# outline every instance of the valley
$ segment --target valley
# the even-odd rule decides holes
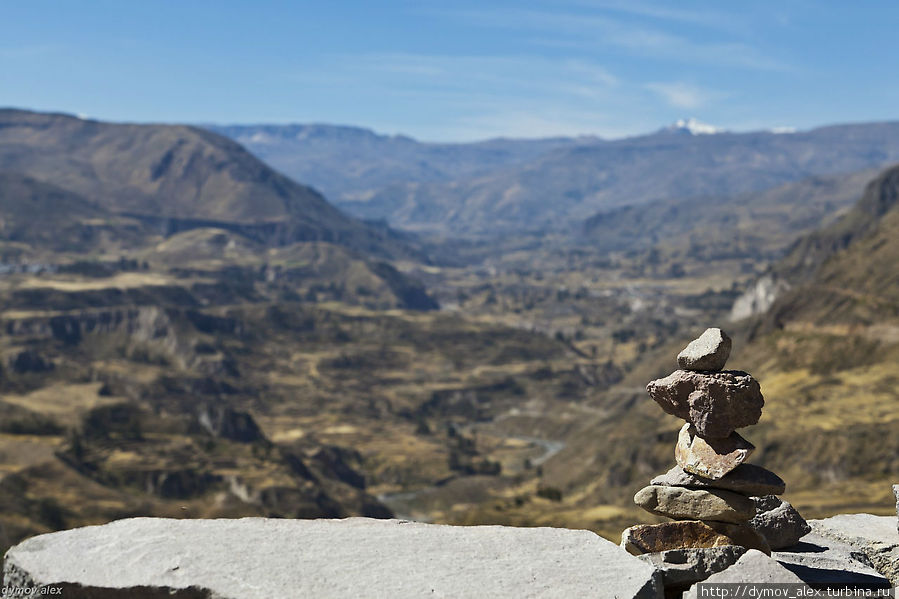
[[[706,326],[722,326],[734,335],[733,367],[754,372],[768,402],[763,420],[748,433],[759,448],[753,461],[781,473],[788,484],[786,497],[808,518],[851,510],[891,513],[889,480],[899,468],[895,431],[899,298],[895,280],[896,171],[878,176],[880,162],[894,159],[888,126],[855,156],[820,174],[823,162],[698,198],[693,191],[663,199],[648,192],[632,205],[586,204],[577,225],[527,217],[545,228],[498,225],[495,234],[463,236],[394,230],[380,223],[359,221],[331,207],[318,192],[279,174],[227,139],[189,127],[110,125],[55,115],[4,113],[9,125],[0,131],[0,263],[0,549],[36,533],[138,515],[181,517],[406,517],[432,522],[587,528],[613,539],[633,523],[655,521],[630,501],[635,489],[670,466],[677,423],[649,402],[644,385],[674,368],[672,355]],[[573,139],[458,147],[434,186],[464,175],[494,180],[525,164],[570,152],[612,152],[601,139]],[[732,324],[729,320],[734,303],[767,276],[783,283],[771,306]],[[660,142],[641,139],[619,144],[654,154]],[[678,136],[678,147],[720,147],[728,138],[690,143]],[[112,142],[133,152],[132,157],[106,161]],[[425,185],[427,176],[398,169],[407,184]],[[493,223],[490,212],[458,221]],[[360,178],[359,186],[385,182]]]

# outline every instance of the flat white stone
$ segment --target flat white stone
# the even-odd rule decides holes
[[[63,585],[65,598],[104,589],[103,598],[161,597],[172,590],[172,597],[206,597],[244,599],[290,597],[661,597],[662,586],[652,567],[590,531],[549,528],[519,528],[495,526],[460,527],[360,518],[340,520],[292,520],[256,518],[200,520],[137,518],[32,537],[9,550],[4,561],[5,585]]]
[[[813,532],[824,537],[847,543],[861,550],[876,570],[895,586],[899,587],[899,532],[896,528],[895,519],[891,516],[879,516],[863,513],[859,514],[843,514],[824,519],[808,521]]]
[[[833,538],[837,538],[851,544],[878,543],[899,544],[899,533],[895,526],[895,519],[891,516],[879,516],[863,513],[857,514],[842,514],[824,519],[810,520],[809,523],[815,532]]]
[[[888,583],[887,579],[869,565],[869,560],[862,551],[848,544],[812,533],[804,536],[800,542],[790,548],[773,552],[772,557],[806,582],[810,584],[831,584],[882,585]]]

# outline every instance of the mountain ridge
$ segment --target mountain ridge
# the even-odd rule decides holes
[[[860,200],[844,215],[828,226],[798,239],[785,257],[774,265],[766,275],[781,285],[782,290],[762,317],[766,327],[781,328],[791,321],[814,322],[818,324],[846,323],[868,325],[894,318],[899,312],[899,282],[891,271],[899,255],[899,174],[899,165],[883,171],[868,183]]]
[[[656,247],[674,253],[702,254],[711,260],[729,256],[762,257],[766,259],[779,259],[788,251],[799,235],[812,232],[817,227],[828,224],[849,208],[860,198],[867,183],[879,173],[875,168],[852,173],[815,176],[764,190],[731,196],[690,198],[656,201],[640,206],[624,206],[599,213],[584,221],[583,241],[602,251],[635,251]]]
[[[372,228],[342,213],[313,188],[295,182],[264,164],[236,142],[212,132],[186,125],[155,125],[113,124],[55,113],[51,114],[0,108],[0,170],[14,171],[76,193],[111,213],[137,218],[155,230],[180,230],[216,224],[233,228],[262,242],[278,245],[305,240],[330,241],[382,256],[407,255],[415,253],[387,230]]]
[[[438,146],[407,140],[433,152],[424,159],[416,155],[413,167],[386,146],[379,146],[379,154],[373,158],[360,151],[338,164],[329,155],[335,148],[311,139],[281,147],[266,147],[243,140],[255,152],[280,170],[292,175],[316,168],[345,180],[331,194],[336,204],[362,219],[385,219],[393,226],[410,230],[464,236],[576,227],[598,212],[629,205],[643,205],[656,201],[751,193],[810,177],[880,167],[899,158],[899,122],[829,125],[790,133],[767,131],[743,132],[721,131],[711,135],[676,135],[667,130],[618,140],[582,138],[554,140],[549,146],[526,140],[527,150],[515,149],[515,140],[483,142],[503,145],[504,159],[453,167],[456,154],[441,155]],[[381,178],[372,177],[370,171],[383,169],[393,161],[403,165]],[[479,144],[456,144],[453,151],[471,151]],[[236,136],[236,130],[221,132]]]
[[[320,188],[336,202],[365,200],[375,189],[402,182],[450,181],[461,176],[477,175],[532,159],[551,149],[587,143],[601,143],[600,139],[589,137],[568,138],[562,137],[523,140],[499,138],[469,143],[441,143],[423,142],[404,135],[385,135],[361,127],[319,124],[258,125],[220,125],[208,124],[202,126],[240,142],[278,170],[299,180],[308,181]]]

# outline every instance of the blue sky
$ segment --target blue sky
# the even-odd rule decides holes
[[[541,2],[352,1],[282,2],[189,1],[169,2],[19,0],[3,2],[0,24],[0,105],[62,111],[115,121],[253,123],[315,122],[360,125],[386,133],[403,133],[427,140],[463,141],[498,136],[523,137],[586,134],[616,137],[654,130],[679,118],[691,116],[734,131],[780,127],[808,128],[829,123],[899,119],[899,53],[896,46],[899,3],[789,0],[769,1],[546,0]]]

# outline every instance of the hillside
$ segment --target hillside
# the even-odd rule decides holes
[[[339,205],[353,214],[369,219],[386,218],[391,225],[407,229],[464,235],[539,230],[548,228],[578,226],[594,214],[619,207],[680,198],[712,198],[756,192],[814,176],[853,172],[885,165],[899,158],[899,123],[873,123],[858,125],[842,125],[789,134],[776,134],[767,132],[694,135],[668,130],[645,136],[557,149],[524,164],[503,166],[487,173],[462,177],[449,181],[393,183],[354,201],[341,201]]]
[[[854,173],[817,176],[760,191],[720,197],[675,199],[658,201],[640,206],[625,206],[595,215],[584,222],[583,241],[601,251],[647,250],[654,247],[673,255],[692,255],[709,259],[720,259],[726,257],[780,258],[799,236],[811,232],[837,218],[840,213],[854,204],[861,196],[865,186],[877,173],[877,169],[867,169]]]
[[[176,234],[149,248],[134,253],[135,257],[157,271],[173,273],[187,280],[197,275],[218,281],[222,284],[241,285],[252,288],[254,297],[273,299],[303,299],[309,302],[337,300],[374,309],[404,308],[414,310],[431,310],[439,307],[427,293],[421,283],[400,273],[388,263],[365,257],[344,247],[326,242],[304,242],[268,249],[240,235],[216,228],[199,228]]]
[[[145,235],[139,224],[132,219],[116,216],[103,208],[74,193],[15,172],[0,172],[0,239],[7,259],[23,253],[46,256],[48,252],[73,250],[78,251],[102,245],[114,247],[135,246],[143,241]]]
[[[858,247],[850,249],[853,244],[867,236],[882,235],[889,229],[893,213],[899,201],[899,168],[891,168],[879,174],[868,183],[860,200],[850,211],[831,225],[802,238],[796,242],[787,256],[772,268],[772,272],[794,285],[800,282],[811,280],[829,260],[836,259],[838,263],[848,256],[859,254],[862,250]]]
[[[741,433],[757,447],[752,461],[779,473],[787,482],[787,499],[809,517],[828,516],[845,509],[887,513],[892,504],[888,492],[899,468],[899,440],[894,433],[899,423],[896,383],[899,372],[899,280],[895,266],[899,255],[899,167],[882,172],[866,187],[862,199],[837,221],[798,240],[789,255],[773,267],[773,271],[799,275],[764,314],[731,325],[735,345],[728,367],[750,372],[760,381],[766,402],[760,423]],[[538,516],[523,510],[506,516],[513,522],[536,518],[546,524],[559,520],[593,522],[597,503],[616,503],[627,507],[630,495],[651,476],[665,469],[672,459],[670,446],[676,436],[677,420],[661,413],[642,389],[647,381],[667,374],[675,367],[672,358],[688,339],[687,334],[682,341],[672,340],[645,353],[619,384],[591,400],[591,404],[604,412],[568,435],[566,447],[544,465],[545,481],[564,492],[565,504]]]
[[[329,204],[317,191],[293,181],[271,169],[231,140],[204,130],[185,126],[111,124],[64,115],[0,109],[0,170],[17,172],[77,194],[110,213],[130,216],[163,233],[203,226],[216,226],[233,230],[267,244],[281,244],[307,240],[329,241],[383,256],[406,254],[410,251],[385,230],[372,228],[348,217]]]
[[[868,182],[860,199],[850,210],[830,224],[795,240],[784,257],[771,265],[767,270],[735,303],[731,318],[739,319],[765,312],[778,297],[784,296],[779,308],[770,311],[766,321],[769,325],[783,317],[789,318],[796,302],[803,304],[812,297],[828,304],[834,304],[833,294],[838,285],[824,284],[822,277],[853,284],[838,291],[844,300],[836,303],[846,303],[850,290],[856,289],[860,292],[872,286],[889,285],[893,278],[885,275],[888,271],[888,264],[877,260],[878,255],[888,261],[892,244],[883,235],[890,230],[896,203],[899,169],[891,168],[881,173]],[[870,261],[866,259],[860,246],[849,250],[856,242],[873,235],[866,243],[878,243]],[[787,294],[786,291],[798,286],[803,287]],[[807,284],[817,285],[812,293]],[[853,261],[858,263],[856,267],[848,266]]]
[[[779,459],[802,476],[818,482],[820,492],[841,488],[859,496],[872,482],[893,478],[899,469],[899,445],[893,432],[899,424],[899,403],[896,392],[899,357],[899,285],[896,267],[899,251],[899,168],[890,168],[879,175],[866,187],[863,198],[844,216],[826,228],[799,239],[788,256],[772,268],[789,286],[765,313],[743,323],[750,342],[741,355],[758,370],[771,403],[774,418],[768,422],[772,437],[778,438]],[[786,420],[787,416],[802,413],[802,420]]]

